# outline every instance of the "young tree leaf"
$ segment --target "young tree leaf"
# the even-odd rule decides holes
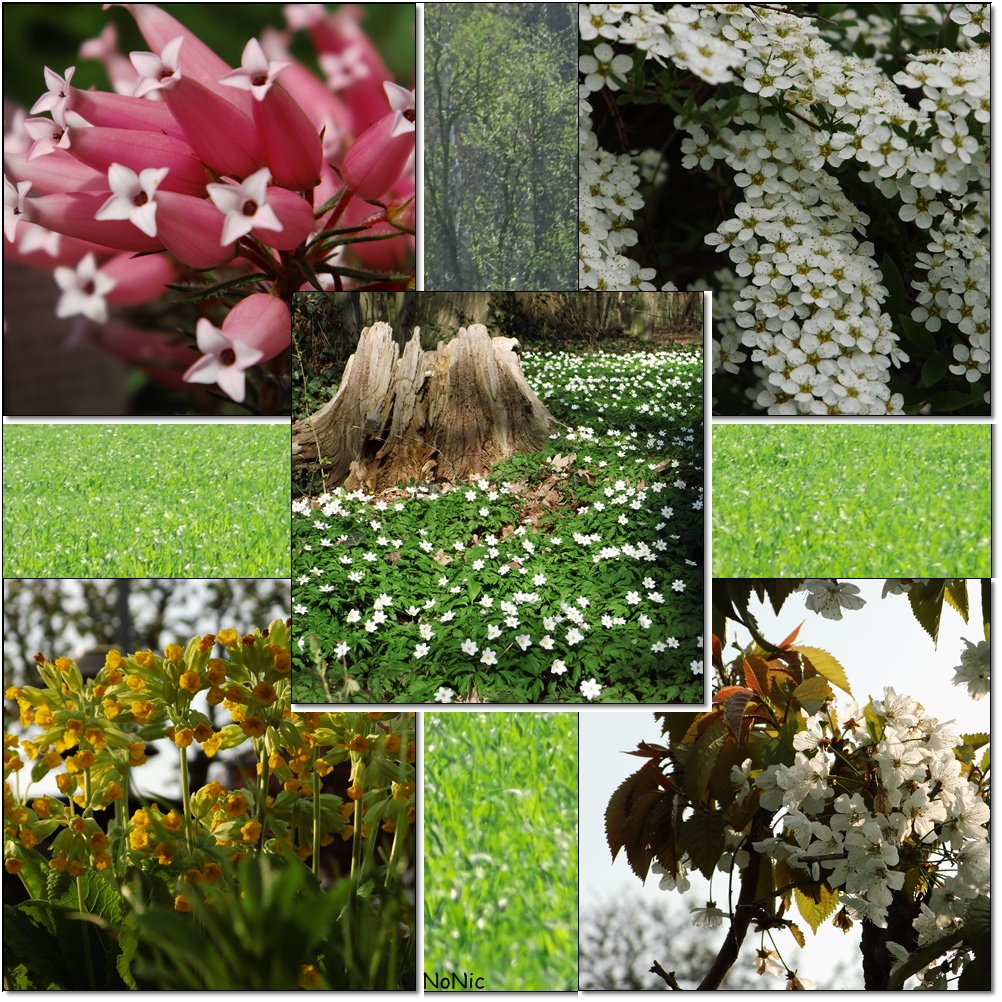
[[[658,789],[639,794],[634,801],[630,812],[623,827],[624,845],[630,867],[642,882],[645,882],[654,856],[652,813],[665,795]]]
[[[991,601],[991,582],[987,579],[982,579],[981,584],[981,600],[985,640],[990,642]]]
[[[779,614],[787,598],[797,590],[805,579],[801,578],[783,578],[779,579],[758,579],[754,584],[760,600],[766,595],[769,597],[774,613]]]
[[[769,686],[769,666],[762,658],[752,656],[743,661],[745,679],[747,686],[761,695],[767,695]]]
[[[612,795],[605,811],[606,834],[613,861],[625,844],[624,829],[637,798],[644,793],[656,789],[658,785],[654,769],[648,764],[624,780]]]
[[[966,624],[969,617],[969,608],[966,579],[949,579],[946,584],[944,596],[949,605],[959,613]]]
[[[799,887],[795,889],[795,896],[799,912],[815,934],[822,923],[835,911],[839,898],[838,890],[829,890],[822,884],[814,884],[810,890],[817,892],[817,900]]]
[[[962,739],[963,744],[969,746],[975,750],[987,744],[990,740],[990,734],[982,732],[977,733],[963,734]]]
[[[712,811],[698,811],[681,825],[678,835],[678,841],[680,849],[687,852],[695,868],[709,881],[724,849],[725,839],[723,812],[719,810]]]
[[[748,689],[738,688],[726,699],[722,708],[723,715],[728,728],[736,739],[740,739],[741,725],[745,710],[749,700],[753,698],[755,694]]]
[[[888,298],[884,305],[885,310],[893,317],[898,315],[903,311],[905,295],[905,288],[900,272],[894,262],[886,252],[881,262],[881,271],[884,285],[888,291]]]
[[[945,580],[932,580],[924,584],[913,583],[907,595],[916,619],[934,641],[934,646],[938,641],[938,636],[945,586]]]
[[[726,738],[726,724],[721,714],[713,713],[708,724],[696,741],[685,772],[685,789],[694,804],[700,803],[706,791],[708,781],[721,748]]]
[[[917,973],[943,955],[951,948],[964,940],[964,929],[955,930],[912,953],[907,960],[895,964],[891,971],[887,987],[891,990],[895,990],[901,987],[908,978]]]
[[[789,648],[794,643],[804,622],[803,620],[781,643],[779,646],[784,650]]]
[[[819,676],[815,676],[798,685],[793,694],[796,700],[809,716],[818,712],[827,700],[832,699],[834,695],[826,678]]]
[[[833,656],[824,650],[812,647],[797,647],[792,649],[799,651],[818,673],[828,679],[831,683],[844,691],[851,697],[852,693],[844,668]]]
[[[790,921],[789,930],[794,939],[802,950],[805,946],[805,938],[801,929],[794,923]]]

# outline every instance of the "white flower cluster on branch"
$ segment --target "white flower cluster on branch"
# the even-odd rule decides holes
[[[602,39],[581,59],[580,206],[580,286],[595,289],[654,289],[655,269],[643,268],[624,253],[639,240],[632,220],[642,206],[637,166],[648,154],[615,155],[602,149],[593,128],[593,101],[614,96],[637,62],[611,46],[630,47],[664,67],[669,63],[712,85],[734,83],[722,95],[688,103],[673,125],[684,132],[682,168],[715,171],[724,165],[743,197],[705,240],[730,259],[740,282],[729,302],[734,314],[713,344],[714,368],[733,373],[749,358],[758,376],[754,406],[773,414],[902,414],[904,398],[889,388],[892,368],[910,360],[896,331],[913,322],[927,344],[947,320],[966,340],[953,344],[950,371],[974,384],[989,372],[988,152],[990,116],[988,48],[919,52],[891,79],[875,59],[846,54],[829,42],[812,20],[772,6],[725,4],[676,5],[663,14],[649,4],[587,4],[581,6],[581,39]],[[916,273],[908,276],[917,306],[904,318],[904,282],[892,259],[876,247],[890,236],[894,218],[925,233]],[[958,45],[990,30],[989,4],[954,5],[949,15],[964,28]],[[946,15],[946,5],[923,5],[910,16]],[[854,201],[860,189],[872,192],[865,211]],[[881,42],[875,28],[863,18],[861,31]]]

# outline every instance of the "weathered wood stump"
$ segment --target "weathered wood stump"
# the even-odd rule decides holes
[[[484,325],[473,324],[433,351],[422,351],[418,328],[400,354],[389,325],[381,322],[363,330],[355,354],[348,360],[339,389],[330,402],[308,418],[293,425],[293,461],[298,464],[320,462],[328,472],[328,483],[375,492],[404,483],[439,481],[467,481],[487,476],[494,464],[517,453],[542,450],[555,421],[522,375],[515,338],[490,337]]]

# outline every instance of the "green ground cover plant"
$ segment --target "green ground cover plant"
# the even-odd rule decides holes
[[[189,578],[284,577],[289,573],[288,526],[284,512],[290,482],[285,457],[289,445],[287,424],[125,425],[66,424],[62,425],[6,425],[3,434],[3,532],[5,577],[185,577]]]
[[[524,374],[562,425],[542,453],[516,457],[495,467],[490,478],[452,488],[423,484],[370,495],[339,489],[293,503],[294,702],[327,703],[338,700],[531,702],[606,701],[700,702],[703,694],[702,593],[703,498],[702,369],[699,351],[666,351],[625,355],[545,353],[523,355]]]
[[[808,575],[814,577],[874,576],[985,577],[991,573],[991,428],[986,425],[827,425],[813,428],[802,425],[744,425],[717,425],[713,430],[713,572],[715,577]]]
[[[466,975],[466,987],[489,991],[568,991],[578,989],[577,871],[578,733],[575,713],[428,713],[425,717],[425,991],[464,987],[460,978]]]

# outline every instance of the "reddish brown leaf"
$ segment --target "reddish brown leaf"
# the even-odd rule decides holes
[[[802,623],[791,632],[788,637],[783,640],[779,646],[784,650],[794,643],[800,630],[803,625],[803,620]]]
[[[721,644],[719,639],[716,635],[712,635],[712,662],[713,667],[722,670],[723,666]]]
[[[761,695],[767,694],[769,687],[769,666],[762,658],[753,656],[744,660],[745,679],[748,686]]]
[[[736,692],[745,692],[752,696],[753,691],[744,687],[738,686],[726,686],[717,691],[712,698],[712,703],[719,703],[724,702]]]
[[[627,752],[627,754],[658,760],[667,758],[669,753],[667,748],[661,745],[653,744],[644,741],[639,742],[636,750]]]
[[[755,694],[747,689],[739,689],[735,688],[733,694],[727,699],[722,708],[723,715],[728,728],[737,740],[740,736],[741,726],[746,707],[749,701]]]
[[[658,787],[656,772],[649,763],[623,781],[613,794],[607,806],[605,814],[607,840],[614,860],[626,843],[625,828],[637,797]]]

